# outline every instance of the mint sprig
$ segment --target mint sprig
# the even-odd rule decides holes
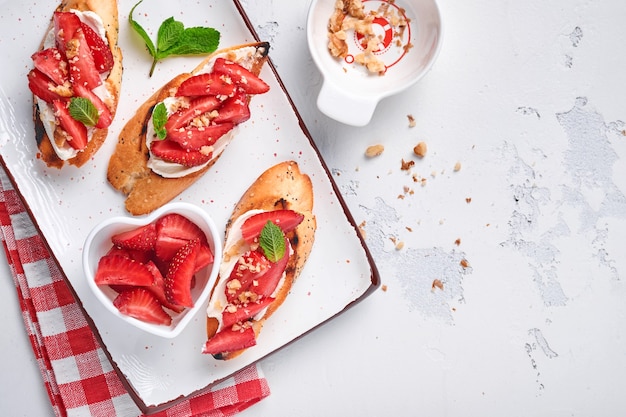
[[[165,127],[167,120],[167,110],[165,104],[162,102],[156,105],[153,111],[152,117],[154,130],[158,138],[162,140],[166,138],[167,134]]]
[[[131,26],[142,38],[153,60],[149,75],[152,76],[157,62],[169,56],[194,55],[213,53],[218,47],[220,39],[220,32],[213,28],[205,27],[197,27],[185,28],[183,23],[176,20],[172,17],[165,20],[158,29],[156,47],[150,37],[142,26],[133,19],[133,13],[135,9],[143,0],[141,0],[134,5],[129,14],[129,22]]]
[[[286,248],[285,239],[282,231],[279,226],[270,221],[268,221],[262,229],[259,239],[259,244],[263,251],[266,258],[272,262],[275,263],[282,259],[285,254]]]
[[[71,117],[87,126],[95,126],[99,119],[99,114],[97,109],[93,103],[89,99],[82,97],[74,97],[71,98],[68,110]]]

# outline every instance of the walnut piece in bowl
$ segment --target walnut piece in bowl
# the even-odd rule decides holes
[[[381,99],[398,93],[413,85],[430,70],[441,48],[442,36],[442,23],[436,0],[312,0],[307,19],[307,39],[310,52],[324,79],[317,101],[320,111],[333,119],[349,125],[363,126],[369,123],[377,105]]]

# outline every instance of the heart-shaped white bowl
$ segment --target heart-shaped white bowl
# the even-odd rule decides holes
[[[203,210],[192,204],[180,202],[167,204],[145,217],[114,217],[100,223],[90,232],[85,241],[82,262],[85,275],[89,286],[97,298],[114,316],[140,329],[155,335],[167,338],[173,338],[180,334],[197,313],[204,310],[207,299],[216,281],[222,257],[222,244],[215,224],[211,217]],[[172,315],[172,324],[169,326],[152,324],[141,321],[123,314],[112,304],[117,293],[107,286],[99,286],[95,284],[94,278],[98,263],[101,257],[107,253],[112,247],[111,237],[115,234],[153,222],[160,217],[169,213],[177,213],[187,218],[200,227],[206,235],[210,247],[214,255],[214,262],[197,273],[195,277],[195,284],[191,294],[195,305],[191,308],[186,308],[183,312]]]
[[[317,100],[317,106],[322,113],[342,123],[355,126],[364,126],[368,124],[380,100],[403,91],[413,85],[429,71],[436,59],[442,45],[442,20],[436,0],[364,0],[363,5],[367,13],[374,13],[375,19],[371,28],[381,39],[380,46],[373,55],[385,65],[384,75],[368,72],[364,66],[356,63],[358,55],[364,51],[360,34],[353,30],[345,30],[348,55],[343,59],[333,57],[329,51],[329,20],[335,8],[336,0],[312,0],[307,19],[307,41],[312,58],[322,75],[323,81]],[[393,11],[397,17],[403,15],[408,23],[404,29],[394,26],[394,18],[385,14],[384,10]]]

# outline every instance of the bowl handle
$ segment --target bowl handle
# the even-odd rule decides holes
[[[379,100],[376,98],[371,98],[361,97],[349,94],[337,88],[324,79],[317,101],[317,105],[320,111],[329,117],[345,124],[359,127],[367,125],[370,121],[375,110]]]

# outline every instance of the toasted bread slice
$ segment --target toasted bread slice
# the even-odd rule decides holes
[[[103,101],[111,113],[111,117],[115,116],[120,95],[123,69],[122,62],[122,53],[118,43],[119,26],[117,1],[79,0],[64,0],[55,11],[67,11],[74,10],[95,12],[102,20],[106,37],[112,53],[114,64],[107,77],[104,81],[104,85],[110,95]],[[108,136],[108,129],[95,129],[86,147],[71,158],[66,160],[62,159],[58,156],[44,127],[41,117],[41,109],[34,98],[33,111],[33,118],[35,125],[35,134],[40,157],[49,167],[62,168],[66,163],[79,167],[88,162],[100,148]],[[55,26],[52,21],[39,48],[43,49],[47,33]]]
[[[127,195],[125,206],[128,212],[134,215],[139,215],[149,213],[165,204],[192,185],[217,161],[221,152],[205,166],[199,170],[181,177],[167,178],[156,173],[147,165],[150,156],[148,147],[146,143],[146,135],[152,111],[156,104],[175,94],[181,83],[202,70],[206,65],[221,55],[238,63],[237,51],[246,48],[252,48],[253,53],[252,58],[240,63],[253,73],[258,76],[267,58],[269,47],[267,41],[235,46],[215,52],[202,61],[192,72],[180,74],[157,91],[139,108],[120,133],[118,143],[109,163],[107,175],[108,180],[113,187]]]
[[[270,211],[284,209],[292,210],[304,216],[302,222],[293,230],[286,234],[293,251],[290,256],[285,270],[283,283],[273,295],[274,300],[266,309],[262,316],[250,322],[257,337],[264,323],[283,303],[304,266],[308,258],[313,246],[316,227],[316,218],[312,211],[314,201],[312,183],[308,175],[301,173],[298,164],[294,161],[285,161],[270,168],[261,174],[247,190],[236,205],[226,226],[226,241],[228,246],[224,248],[224,258],[225,262],[232,257],[237,257],[245,248],[245,242],[229,240],[229,234],[237,232],[231,229],[234,223],[242,216],[252,210]],[[213,311],[219,311],[220,298],[219,291],[223,290],[225,282],[229,278],[230,272],[227,268],[221,268],[220,273],[212,293],[207,311],[207,338],[211,339],[220,329],[220,319],[209,314]],[[228,360],[240,355],[246,349],[241,349],[214,355],[218,359]]]

